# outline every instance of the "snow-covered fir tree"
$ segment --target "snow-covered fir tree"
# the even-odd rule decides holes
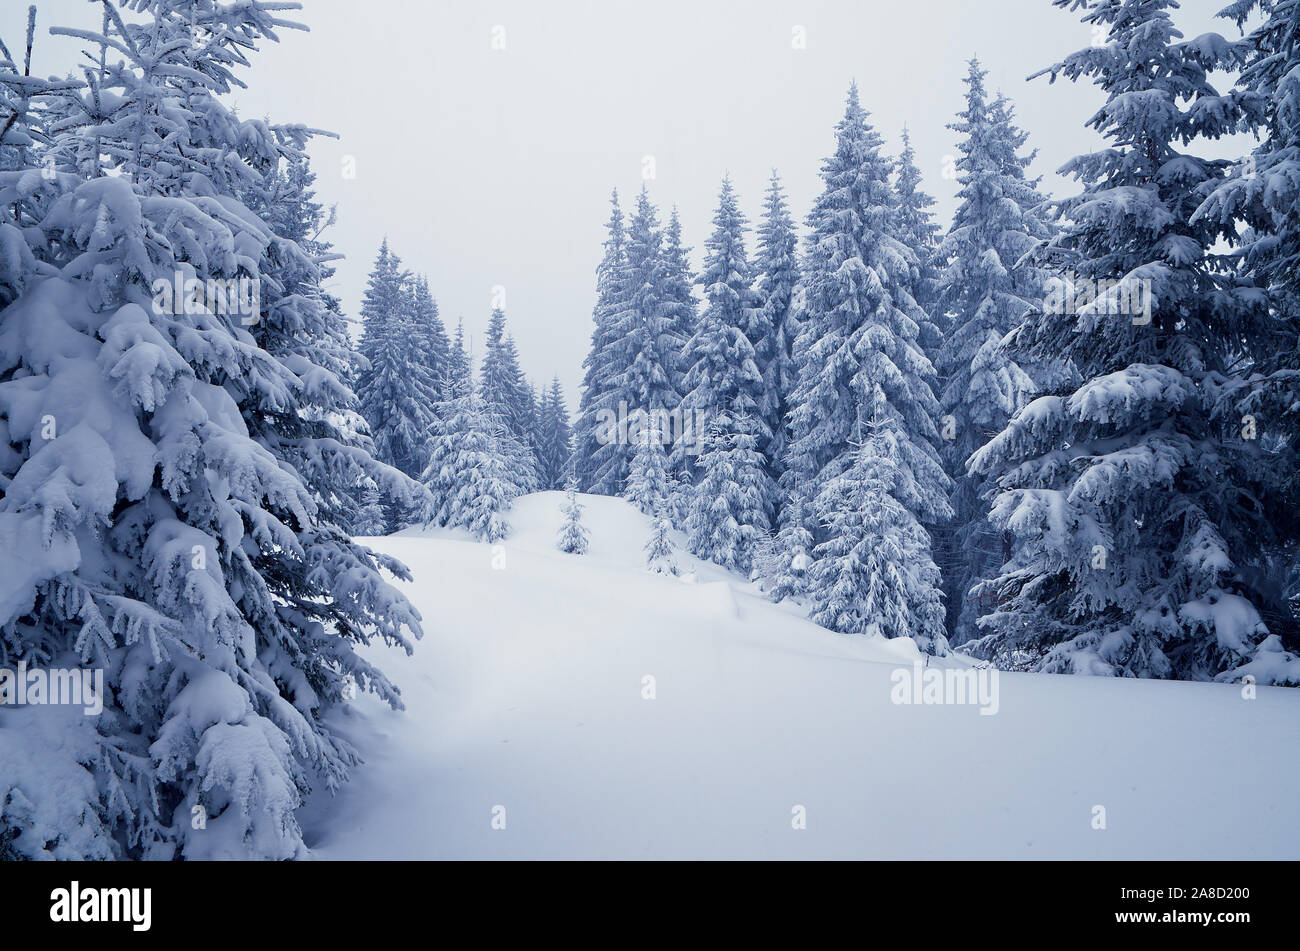
[[[66,729],[57,748],[34,748],[40,778],[62,776],[57,795],[33,786],[25,763],[9,764],[0,780],[0,837],[8,853],[30,858],[292,858],[306,854],[295,812],[314,779],[335,789],[358,759],[355,749],[325,726],[324,716],[352,681],[400,707],[397,689],[353,650],[375,635],[409,650],[420,629],[418,615],[378,569],[409,579],[402,566],[349,541],[318,500],[325,482],[297,470],[301,464],[388,480],[384,468],[314,426],[288,436],[276,428],[299,407],[314,421],[331,402],[347,407],[350,394],[330,361],[341,359],[310,254],[241,201],[302,157],[305,130],[236,117],[224,103],[249,50],[288,24],[267,6],[140,0],[124,11],[107,0],[103,35],[77,30],[88,56],[82,88],[19,81],[7,64],[0,71],[10,97],[18,87],[42,125],[4,121],[6,168],[0,172],[0,247],[0,421],[5,449],[0,456],[0,572],[7,594],[0,609],[5,661],[103,669],[104,712]],[[207,291],[207,281],[233,283],[237,304]],[[116,63],[101,66],[100,47],[112,48]],[[207,817],[201,831],[191,821],[197,809]]]
[[[778,603],[787,598],[801,600],[807,593],[808,572],[814,546],[814,538],[809,526],[814,524],[805,487],[796,469],[788,469],[782,476],[783,502],[780,510],[778,531],[773,540],[768,557],[774,568],[769,568],[764,585],[770,599]]]
[[[439,384],[445,400],[452,400],[469,394],[473,387],[471,361],[466,349],[463,319],[458,319],[456,332],[449,348],[447,370]]]
[[[572,434],[567,407],[560,382],[557,375],[542,396],[538,408],[538,430],[537,449],[540,489],[555,490],[567,484],[571,468]]]
[[[645,547],[647,567],[654,572],[676,574],[671,537],[672,524],[671,512],[672,476],[669,471],[664,432],[653,418],[648,424],[640,429],[636,438],[636,448],[623,496],[652,520],[651,535]]]
[[[623,496],[645,514],[653,516],[667,511],[667,503],[670,492],[668,467],[661,429],[652,421],[641,429],[636,440],[636,448]]]
[[[673,527],[667,500],[661,498],[652,514],[652,526],[651,533],[644,548],[647,568],[656,573],[676,575],[677,569],[671,535]]]
[[[955,517],[938,531],[952,643],[962,643],[976,634],[975,619],[992,608],[991,599],[969,596],[973,584],[995,577],[1008,556],[1001,533],[988,522],[983,477],[966,471],[967,460],[1037,392],[1038,384],[1001,345],[1002,339],[1044,303],[1045,273],[1027,257],[1052,231],[1036,210],[1044,200],[1025,173],[1034,155],[1020,153],[1027,136],[1013,125],[1008,106],[989,103],[984,87],[985,70],[972,58],[966,80],[966,107],[949,127],[961,135],[956,166],[960,205],[936,255],[943,263],[937,286],[938,303],[947,315],[948,328],[939,357],[939,371],[946,382],[940,398],[944,461],[954,484],[951,500]]]
[[[876,423],[854,451],[849,469],[827,481],[815,502],[817,518],[826,526],[826,540],[816,547],[808,581],[812,621],[837,632],[912,638],[923,652],[936,655],[948,653],[939,572],[931,556],[929,535],[900,499],[915,497],[918,491],[908,470],[894,461],[903,457],[897,425]]]
[[[571,554],[584,554],[588,551],[589,535],[581,520],[581,514],[584,508],[577,498],[577,489],[575,483],[570,483],[561,510],[564,518],[557,536],[557,547],[560,551]]]
[[[924,522],[941,521],[951,512],[945,497],[949,483],[938,457],[938,403],[931,388],[935,371],[918,346],[919,314],[907,287],[914,260],[910,250],[890,234],[897,202],[888,179],[891,163],[880,151],[881,139],[868,123],[854,84],[850,89],[845,115],[837,127],[837,151],[823,164],[824,189],[810,214],[804,272],[804,321],[795,347],[800,376],[793,400],[790,463],[810,480],[809,497],[815,497],[825,480],[846,469],[854,452],[848,441],[861,418],[899,421],[901,464],[911,472],[919,492],[914,513]]]
[[[668,514],[674,526],[686,526],[694,496],[694,472],[681,472],[673,469],[674,454],[669,452]],[[702,430],[690,437],[697,447],[701,445],[704,434]]]
[[[674,383],[680,347],[675,324],[668,319],[666,296],[668,269],[663,250],[663,235],[656,210],[643,186],[627,228],[622,309],[615,314],[610,345],[606,349],[606,368],[611,374],[607,408],[618,411],[629,420],[627,439],[620,432],[601,450],[595,483],[615,495],[623,490],[635,449],[632,432],[680,405],[680,397]]]
[[[724,299],[727,305],[735,304],[731,314],[741,322],[737,325],[749,342],[753,363],[758,373],[758,380],[753,392],[754,404],[752,411],[758,424],[754,447],[761,455],[765,479],[760,482],[761,500],[766,522],[770,525],[775,518],[779,495],[776,480],[780,474],[776,456],[782,449],[784,439],[776,434],[783,426],[776,389],[776,378],[781,368],[779,331],[754,283],[758,273],[747,261],[743,241],[744,232],[748,230],[733,193],[729,195],[730,181],[725,179],[719,214],[724,206],[729,206],[727,213],[736,215],[729,220],[725,251],[718,243],[709,247],[710,255],[706,255],[706,271],[703,277],[709,308],[720,304],[709,292],[715,285],[726,284],[727,291]],[[710,266],[725,267],[727,259],[734,255],[734,263],[742,270],[710,271]],[[733,410],[740,420],[752,410],[736,405]],[[688,347],[693,370],[700,354]],[[748,400],[752,394],[745,392],[744,400]],[[715,228],[721,227],[715,216]],[[715,231],[715,243],[721,234]]]
[[[644,409],[648,413],[677,406],[680,398],[673,381],[678,351],[684,342],[678,335],[687,320],[680,311],[669,315],[667,292],[670,276],[657,209],[650,201],[647,189],[643,186],[628,225],[626,255],[626,308],[615,327],[617,343],[623,348],[626,367],[619,379],[632,407]],[[685,252],[680,246],[676,250],[678,268]],[[686,279],[685,273],[671,275],[678,284]],[[673,301],[679,308],[682,302]]]
[[[420,275],[409,284],[408,291],[411,295],[410,306],[412,321],[410,344],[415,350],[426,379],[431,383],[435,397],[440,401],[448,397],[442,390],[442,382],[447,374],[448,361],[450,357],[450,342],[436,302],[432,295],[426,276]]]
[[[534,445],[535,431],[535,412],[530,388],[523,375],[514,341],[505,331],[505,314],[500,308],[494,308],[487,331],[485,354],[480,369],[479,396],[488,415],[497,421],[502,431],[498,439],[498,448],[515,469],[517,482],[524,492],[536,491],[539,485],[538,468]]]
[[[1238,352],[1261,328],[1258,291],[1223,278],[1210,254],[1215,228],[1192,217],[1204,195],[1223,179],[1226,164],[1185,150],[1189,143],[1230,133],[1242,119],[1233,100],[1216,94],[1209,73],[1233,65],[1244,49],[1211,34],[1183,43],[1170,17],[1171,0],[1087,3],[1084,22],[1105,33],[1106,46],[1079,51],[1046,72],[1089,79],[1106,94],[1106,102],[1088,123],[1109,140],[1106,149],[1074,158],[1064,169],[1083,182],[1083,192],[1058,204],[1063,231],[1052,242],[1067,255],[1075,285],[1117,282],[1077,308],[1046,307],[1015,332],[1014,347],[1031,357],[1065,356],[1080,370],[1082,384],[1032,400],[972,461],[973,470],[997,480],[992,521],[1017,536],[1020,546],[992,587],[1005,602],[979,623],[987,635],[977,645],[984,655],[1050,672],[1189,679],[1232,678],[1263,654],[1282,654],[1260,615],[1261,593],[1251,582],[1253,564],[1277,531],[1258,500],[1268,493],[1265,454],[1231,402],[1219,400],[1239,371]],[[1298,682],[1295,659],[1287,655],[1264,666],[1270,678]]]
[[[273,255],[262,273],[273,275],[280,289],[275,298],[262,300],[275,319],[259,320],[253,333],[261,347],[281,359],[307,359],[327,372],[313,378],[314,385],[292,410],[263,419],[277,445],[276,454],[292,457],[292,464],[306,480],[327,519],[349,534],[368,534],[355,526],[362,500],[356,488],[359,481],[374,488],[377,502],[389,508],[403,508],[410,489],[419,484],[386,467],[382,474],[364,475],[367,467],[379,465],[372,457],[374,447],[352,387],[364,363],[351,344],[339,300],[325,290],[324,285],[334,272],[329,262],[335,256],[322,234],[334,218],[316,199],[312,185],[316,179],[305,154],[289,152],[279,164],[268,163],[264,178],[241,190],[240,200],[270,226],[276,235],[294,243],[301,253],[279,253],[280,245],[272,244]],[[343,447],[363,450],[352,457]],[[359,467],[343,460],[358,459]]]
[[[377,536],[385,534],[389,530],[390,521],[383,502],[383,494],[372,480],[367,479],[362,483],[362,487],[358,495],[358,504],[353,514],[350,528],[352,533],[359,536]]]
[[[771,481],[765,470],[764,457],[758,449],[761,424],[753,417],[733,417],[728,410],[717,410],[702,435],[703,446],[699,458],[700,481],[693,487],[687,519],[688,541],[693,554],[748,576],[753,566],[754,551],[759,538],[770,530],[768,509],[763,500],[770,497]]]
[[[498,415],[517,439],[526,441],[531,429],[531,395],[520,366],[515,344],[506,331],[504,311],[494,307],[487,327],[485,353],[480,368],[480,396],[487,407]]]
[[[505,516],[512,502],[523,493],[517,463],[503,445],[511,439],[499,418],[491,412],[477,392],[468,392],[440,405],[431,429],[427,452],[428,463],[422,477],[433,503],[424,510],[423,519],[427,524],[466,529],[479,540],[493,544],[507,536],[510,528]]]
[[[919,344],[920,324],[925,319],[910,292],[917,264],[913,252],[894,235],[897,200],[888,178],[893,163],[880,152],[881,139],[869,124],[855,85],[850,88],[844,117],[837,126],[837,149],[821,168],[825,187],[810,214],[803,278],[802,326],[794,347],[799,376],[790,414],[793,438],[788,455],[789,486],[812,521],[800,527],[786,520],[779,536],[788,565],[801,565],[807,532],[819,550],[837,550],[833,533],[852,527],[847,521],[831,519],[825,505],[841,497],[823,491],[851,467],[857,454],[850,440],[866,421],[889,432],[903,476],[895,480],[896,500],[923,525],[941,522],[952,514],[946,497],[950,484],[938,457],[938,403],[931,387],[936,374]],[[786,579],[797,587],[794,571]]]
[[[765,414],[774,428],[765,458],[778,480],[778,532],[765,541],[764,587],[775,601],[802,596],[813,540],[807,526],[809,517],[797,470],[786,467],[791,436],[790,419],[793,395],[798,382],[798,368],[794,359],[794,345],[800,330],[800,272],[797,254],[797,236],[779,177],[774,170],[769,184],[755,262],[755,290],[776,341],[769,364],[764,369],[764,398],[768,408]]]
[[[909,131],[905,125],[901,135],[903,147],[896,163],[894,181],[898,207],[895,219],[896,236],[914,253],[916,268],[911,290],[916,303],[927,319],[921,323],[920,345],[933,364],[946,328],[942,312],[936,305],[938,279],[935,257],[941,230],[932,211],[935,200],[921,189],[922,177],[916,162]]]
[[[689,390],[681,403],[684,409],[709,421],[696,462],[699,480],[694,490],[688,522],[692,552],[702,558],[749,572],[756,530],[769,531],[778,490],[763,450],[771,444],[771,434],[763,417],[764,382],[748,330],[761,325],[761,314],[744,245],[746,223],[730,180],[723,179],[713,232],[707,243],[703,275],[705,304],[696,333],[687,346],[686,358],[691,367],[684,381]]]
[[[593,327],[590,350],[584,361],[584,375],[578,415],[574,425],[574,470],[581,489],[599,494],[615,494],[620,486],[609,478],[618,468],[609,461],[620,452],[609,438],[602,414],[616,414],[621,393],[618,367],[613,361],[618,332],[616,322],[626,306],[626,231],[617,191],[611,195],[611,214],[608,220],[604,254],[597,271],[597,301],[593,311]]]
[[[1246,38],[1247,59],[1238,84],[1253,97],[1247,120],[1261,142],[1217,184],[1193,218],[1217,224],[1220,238],[1235,246],[1228,274],[1263,290],[1268,315],[1259,320],[1249,339],[1251,372],[1236,375],[1220,393],[1220,402],[1257,428],[1268,492],[1258,498],[1275,535],[1261,542],[1265,554],[1254,585],[1264,594],[1258,605],[1278,645],[1300,646],[1300,483],[1293,476],[1300,467],[1300,444],[1294,436],[1300,429],[1300,81],[1300,3],[1295,0],[1238,0],[1221,13],[1241,26],[1256,12],[1261,20]],[[1277,657],[1277,652],[1260,652],[1247,671]],[[1257,677],[1274,681],[1287,679],[1259,671]]]
[[[541,407],[542,397],[536,385],[524,378],[525,406],[525,441],[532,451],[537,489],[541,488],[541,471],[538,453],[541,439]]]
[[[1262,140],[1249,155],[1230,169],[1223,181],[1218,182],[1194,217],[1224,224],[1224,236],[1236,243],[1247,275],[1269,294],[1273,330],[1281,346],[1263,345],[1255,355],[1268,371],[1288,370],[1281,381],[1295,393],[1296,328],[1300,321],[1300,200],[1300,86],[1295,79],[1300,62],[1300,2],[1296,0],[1236,0],[1221,13],[1241,26],[1256,12],[1263,19],[1237,48],[1244,48],[1246,60],[1238,85],[1251,96],[1245,120]],[[1239,237],[1234,223],[1246,225]]]
[[[360,351],[367,363],[358,380],[357,393],[379,458],[413,477],[419,477],[424,465],[424,445],[434,406],[438,401],[437,383],[426,363],[427,355],[419,344],[422,337],[416,330],[415,299],[409,288],[410,275],[401,269],[401,260],[391,251],[385,238],[369,278],[361,310],[363,324]]]
[[[684,392],[683,381],[688,368],[681,357],[687,343],[695,333],[698,316],[698,305],[694,292],[695,277],[689,259],[691,249],[684,244],[678,208],[673,206],[664,232],[663,247],[664,270],[662,296],[662,308],[667,328],[672,339],[667,348],[675,358],[670,374],[674,390],[679,393]]]
[[[793,360],[793,344],[799,332],[798,309],[795,305],[795,292],[801,278],[797,255],[797,237],[779,176],[773,171],[765,198],[763,219],[758,231],[757,248],[753,266],[755,295],[762,314],[761,324],[771,336],[771,342],[761,350],[756,347],[757,363],[763,380],[760,413],[772,435],[764,451],[775,478],[781,478],[789,437],[787,418],[791,396],[797,382],[797,369]]]
[[[678,208],[674,206],[664,232],[663,251],[664,265],[662,307],[666,326],[671,337],[665,348],[673,360],[670,375],[674,391],[680,395],[686,393],[685,377],[690,368],[686,356],[687,345],[697,330],[698,306],[694,291],[695,277],[689,260],[690,248],[684,244]],[[670,474],[674,481],[689,482],[694,476],[690,434],[680,431],[667,433],[671,440],[668,461]]]

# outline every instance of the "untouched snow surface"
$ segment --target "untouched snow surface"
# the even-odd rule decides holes
[[[1000,673],[997,714],[982,716],[978,705],[905,705],[892,702],[892,672],[917,658],[912,642],[836,635],[808,623],[791,605],[773,606],[741,579],[681,554],[678,567],[696,573],[693,582],[648,573],[642,564],[650,522],[622,500],[581,495],[592,548],[580,557],[555,550],[562,492],[522,497],[510,512],[513,535],[496,549],[451,531],[408,532],[371,543],[406,562],[417,580],[407,588],[424,617],[426,634],[413,657],[378,646],[365,651],[402,689],[407,709],[398,713],[364,695],[333,720],[367,758],[336,798],[320,791],[299,814],[317,858],[1300,858],[1300,689],[1262,688],[1248,701],[1239,686]],[[643,699],[645,676],[653,676],[655,700]]]

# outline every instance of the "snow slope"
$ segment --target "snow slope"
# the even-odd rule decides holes
[[[554,550],[562,493],[522,497],[511,512],[512,537],[496,550],[455,532],[409,532],[372,543],[405,561],[417,577],[408,592],[425,617],[426,637],[412,658],[382,647],[367,652],[402,688],[408,709],[397,713],[364,696],[337,715],[333,724],[357,744],[368,760],[335,798],[320,792],[299,812],[310,845],[318,858],[1300,858],[1300,689],[1265,688],[1248,701],[1237,686],[1001,673],[997,715],[982,715],[975,705],[895,705],[890,673],[917,657],[912,642],[835,635],[811,624],[789,605],[773,606],[741,580],[682,555],[678,565],[698,572],[694,583],[650,574],[642,568],[649,522],[622,500],[582,495],[592,549],[581,557]],[[655,700],[643,699],[643,677],[654,676]],[[1095,806],[1104,806],[1106,829],[1094,829]],[[806,812],[806,829],[792,827],[799,806]]]

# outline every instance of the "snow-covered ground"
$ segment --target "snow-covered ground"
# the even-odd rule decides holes
[[[407,589],[425,618],[426,636],[412,657],[378,646],[366,652],[401,686],[408,709],[398,712],[362,696],[334,721],[368,759],[337,798],[321,792],[300,812],[308,843],[318,858],[1300,858],[1300,689],[1262,688],[1248,701],[1237,686],[1001,673],[995,715],[982,715],[978,705],[905,705],[892,702],[893,672],[917,658],[911,642],[840,636],[815,627],[787,605],[774,606],[736,577],[681,555],[678,566],[696,573],[692,582],[650,574],[642,567],[649,522],[622,500],[582,495],[591,551],[579,557],[554,550],[562,494],[540,493],[518,500],[510,514],[513,536],[497,549],[453,532],[408,532],[372,543],[406,562],[417,578]]]

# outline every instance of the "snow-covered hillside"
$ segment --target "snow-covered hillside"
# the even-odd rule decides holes
[[[402,687],[407,709],[398,713],[364,696],[334,720],[368,759],[336,799],[320,792],[301,812],[308,843],[318,858],[1122,858],[1300,858],[1300,691],[1264,687],[1249,701],[1237,686],[1022,674],[1000,674],[996,715],[982,715],[978,705],[895,705],[891,673],[918,658],[911,643],[835,635],[764,599],[746,583],[682,555],[678,565],[697,574],[693,582],[650,574],[641,566],[649,522],[621,499],[582,495],[592,546],[587,556],[564,555],[553,548],[563,494],[549,491],[521,498],[511,512],[513,536],[497,549],[452,532],[408,532],[373,543],[408,563],[417,579],[408,589],[429,631],[413,657],[378,647],[368,653]],[[1095,829],[1098,805],[1105,809],[1105,829]],[[643,699],[649,675],[655,699]]]

